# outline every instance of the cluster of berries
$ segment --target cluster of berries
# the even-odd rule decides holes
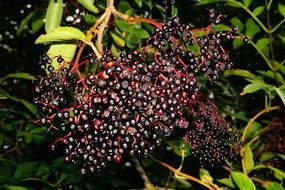
[[[195,105],[193,105],[193,112],[190,116],[191,124],[190,129],[183,138],[191,147],[190,151],[190,155],[199,159],[201,163],[208,163],[212,165],[218,164],[222,162],[226,159],[234,159],[239,151],[242,145],[240,138],[240,133],[231,128],[217,109],[212,102],[208,99],[204,97],[200,97],[197,100]]]
[[[232,132],[229,126],[211,103],[200,100],[202,96],[199,91],[198,74],[202,72],[210,81],[216,80],[219,71],[232,66],[228,53],[222,46],[222,40],[234,36],[233,31],[215,32],[212,27],[213,23],[205,30],[205,36],[196,37],[192,25],[188,24],[180,24],[178,16],[170,19],[160,27],[156,29],[155,34],[149,38],[145,47],[126,54],[122,52],[118,58],[107,50],[99,60],[91,55],[89,63],[99,62],[100,66],[96,73],[78,74],[78,63],[70,67],[64,65],[64,61],[61,57],[57,58],[59,68],[53,68],[51,59],[45,55],[41,57],[40,62],[41,68],[50,71],[48,75],[42,77],[36,88],[38,95],[35,99],[35,103],[40,107],[43,113],[41,123],[46,125],[58,137],[51,147],[64,146],[65,160],[69,162],[83,161],[82,173],[98,171],[110,161],[120,162],[122,157],[125,152],[135,155],[148,155],[153,149],[161,144],[162,138],[171,135],[174,130],[184,130],[184,139],[191,144],[193,155],[198,157],[208,155],[201,160],[215,163],[220,162],[231,153],[230,144],[237,142],[238,138],[231,139]],[[193,51],[193,46],[198,46],[197,52]],[[82,59],[83,64],[88,62]]]

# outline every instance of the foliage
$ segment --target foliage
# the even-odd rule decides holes
[[[130,1],[115,1],[116,17],[112,17],[105,12],[114,1],[84,0],[75,0],[70,2],[59,0],[31,1],[28,11],[26,1],[13,9],[26,10],[22,18],[18,18],[18,27],[14,34],[5,32],[7,27],[1,30],[0,44],[1,66],[3,70],[0,74],[0,188],[14,190],[37,189],[129,189],[138,188],[152,189],[159,188],[180,189],[228,189],[253,190],[258,189],[275,190],[284,189],[284,159],[285,155],[284,140],[285,121],[284,114],[285,96],[285,47],[285,3],[271,0],[260,1],[244,0],[200,0],[196,3],[189,0],[184,2],[177,0],[173,6],[171,1],[140,0]],[[35,77],[39,75],[39,67],[35,62],[44,50],[52,60],[51,66],[59,68],[58,56],[69,62],[76,59],[78,54],[78,46],[87,48],[97,56],[107,47],[117,56],[122,52],[126,52],[143,46],[146,39],[154,33],[156,23],[163,22],[168,17],[178,15],[186,23],[190,22],[199,27],[204,27],[208,19],[208,9],[227,14],[227,24],[215,26],[215,30],[228,30],[234,25],[239,27],[238,36],[228,46],[231,50],[232,60],[235,64],[233,69],[225,71],[220,80],[210,85],[202,78],[202,88],[215,103],[232,126],[241,131],[242,150],[236,160],[227,160],[223,165],[211,166],[206,165],[202,167],[199,161],[191,156],[191,147],[179,138],[168,139],[152,156],[136,158],[126,157],[121,164],[111,164],[96,174],[81,175],[79,163],[71,165],[65,163],[60,150],[54,152],[50,150],[52,134],[47,133],[47,128],[37,123],[40,118],[40,112],[33,102]],[[3,14],[15,4],[3,2]],[[16,41],[26,40],[26,48],[19,46]],[[33,45],[35,43],[50,43],[50,46]],[[244,38],[249,37],[249,44],[241,43]],[[93,67],[84,69],[96,70],[97,65]],[[9,36],[14,35],[12,40],[6,40]],[[201,30],[196,35],[205,35]],[[92,39],[95,32],[98,38]]]

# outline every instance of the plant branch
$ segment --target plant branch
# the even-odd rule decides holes
[[[285,18],[279,22],[271,31],[271,33],[273,33],[281,26],[283,26],[281,25],[285,23]]]
[[[204,182],[199,179],[192,176],[184,173],[177,169],[176,169],[173,167],[164,162],[157,159],[151,156],[152,159],[157,162],[161,165],[165,167],[173,172],[174,172],[175,175],[178,175],[184,177],[184,178],[195,182],[198,183],[203,186],[209,189],[210,190],[216,190],[215,188]]]
[[[246,135],[249,129],[252,125],[253,122],[259,117],[265,113],[267,113],[267,112],[275,110],[281,108],[278,106],[274,106],[270,108],[266,108],[257,113],[253,118],[251,118],[245,127],[245,128],[242,135],[241,141],[243,141],[244,143]]]
[[[147,190],[156,190],[155,186],[151,183],[142,167],[141,166],[139,162],[135,157],[131,155],[131,159],[134,164],[134,168],[135,167],[137,171],[140,175],[144,182],[145,188]]]

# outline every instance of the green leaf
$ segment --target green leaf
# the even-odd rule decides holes
[[[137,28],[132,27],[130,30],[130,33],[134,35],[139,38],[144,39],[149,37],[149,33],[146,31],[148,30]]]
[[[269,39],[267,38],[262,38],[258,40],[256,44],[256,48],[262,52],[266,55],[268,56],[269,54]]]
[[[239,32],[242,32],[244,29],[244,25],[242,21],[236,17],[235,17],[230,20],[233,25],[238,26]]]
[[[30,21],[37,11],[36,9],[35,11],[34,11],[29,14],[28,15],[25,19],[22,20],[20,25],[17,31],[17,35],[19,36],[26,27],[27,29],[27,26]]]
[[[205,182],[209,184],[213,183],[213,179],[207,170],[203,168],[200,168],[199,173],[200,179],[204,182]]]
[[[235,188],[235,186],[233,180],[230,178],[225,178],[221,179],[217,179],[218,182],[231,188]]]
[[[98,8],[94,5],[94,0],[77,0],[77,2],[78,2],[84,7],[88,10],[92,12],[97,13],[99,12]]]
[[[185,144],[183,140],[170,140],[172,141],[167,141],[167,145],[171,148],[171,152],[172,151],[179,156],[182,156],[182,151],[184,151],[184,156],[186,157],[190,155],[190,148],[188,144]]]
[[[244,156],[245,166],[247,173],[254,168],[254,163],[252,151],[250,147],[250,145],[246,145],[245,149],[244,150]]]
[[[276,182],[267,182],[263,185],[266,190],[285,190],[282,185]]]
[[[238,49],[240,47],[244,44],[242,40],[243,39],[234,39],[233,42],[233,47],[234,49]]]
[[[53,42],[67,40],[82,40],[86,39],[86,38],[85,34],[78,29],[73,27],[59,27],[57,28],[51,32],[50,33],[39,36],[35,43],[38,44],[50,42]]]
[[[36,80],[35,77],[27,73],[19,72],[17,73],[13,73],[9,74],[4,77],[0,78],[0,84],[5,80],[11,78],[25,79],[28,80]]]
[[[285,43],[285,36],[282,36],[280,33],[278,36],[281,40],[284,45]]]
[[[262,154],[260,158],[260,163],[263,163],[273,158],[274,156],[275,155],[271,152],[266,152]]]
[[[30,190],[28,188],[20,186],[7,186],[8,190]]]
[[[141,39],[136,37],[135,35],[127,34],[125,38],[126,43],[129,48],[135,48],[139,43],[140,45]]]
[[[251,125],[246,134],[245,140],[246,139],[252,139],[254,137],[263,130],[263,128],[261,124],[255,121],[251,124]]]
[[[45,28],[46,33],[50,33],[51,32],[55,29],[60,26],[61,21],[63,13],[63,0],[51,0],[47,9],[46,15],[46,19]]]
[[[253,19],[249,18],[250,19],[247,19],[245,26],[246,24],[246,30],[245,35],[251,39],[253,39],[256,34],[260,31],[260,27],[255,23]]]
[[[199,6],[209,4],[211,3],[215,3],[219,1],[217,0],[199,0],[198,3],[195,4]]]
[[[229,31],[230,29],[230,27],[226,25],[222,24],[217,24],[219,25],[214,25],[213,27],[215,31]]]
[[[276,154],[278,153],[274,154],[279,157],[284,160],[285,160],[285,154]]]
[[[274,171],[274,172],[275,178],[276,176],[279,180],[283,180],[285,177],[285,172],[280,169],[270,166],[266,166],[273,171]]]
[[[43,15],[38,15],[38,14],[34,16],[32,20],[32,23],[31,24],[33,33],[36,33],[39,29],[40,31],[40,28],[44,25],[44,21],[43,20],[45,16],[46,15],[41,14]]]
[[[231,171],[231,175],[233,179],[233,180],[239,188],[241,190],[256,190],[256,188],[254,184],[250,178],[246,175],[240,172],[237,172]]]
[[[243,2],[245,6],[245,7],[249,7],[252,2],[252,0],[243,0]]]
[[[125,46],[125,40],[120,36],[112,32],[110,32],[111,36],[114,41],[118,46],[123,47]]]
[[[280,14],[285,17],[285,5],[284,5],[280,3],[278,3],[278,9]]]
[[[230,70],[226,70],[224,74],[227,77],[232,75],[239,76],[240,76],[254,80],[257,80],[258,79],[257,76],[256,76],[249,71],[240,69],[234,69]]]
[[[36,114],[37,112],[37,107],[33,104],[32,104],[29,102],[25,100],[22,99],[20,100],[22,103],[31,113]]]
[[[142,0],[135,0],[135,2],[138,6],[140,9],[142,6]]]
[[[52,61],[51,65],[56,69],[60,66],[60,63],[57,62],[57,57],[60,56],[65,60],[65,61],[70,62],[73,60],[76,50],[77,46],[76,44],[53,44],[55,45],[51,45],[47,53],[47,55],[51,58],[53,58]]]
[[[192,186],[187,180],[179,178],[174,178],[173,182],[169,184],[169,188],[173,189],[177,188],[182,189],[188,189]]]
[[[284,105],[285,105],[285,89],[281,89],[280,87],[278,88],[274,87],[276,88],[274,88],[277,93],[281,99]]]
[[[253,13],[256,17],[257,16],[259,15],[262,14],[265,9],[265,6],[258,6],[260,7],[256,7],[253,11]]]
[[[19,165],[18,166],[14,174],[14,177],[16,180],[28,177],[32,177],[34,172],[36,172],[38,167],[38,162],[27,162]]]
[[[128,32],[130,31],[129,23],[124,20],[120,19],[116,19],[115,22],[116,25],[121,31]]]
[[[177,6],[173,5],[175,6],[171,6],[171,15],[173,16],[177,16],[178,14],[178,10]]]
[[[264,83],[255,83],[251,84],[248,84],[248,85],[244,87],[243,92],[239,95],[244,95],[246,94],[253,93],[261,89],[267,88],[271,85],[268,85]]]

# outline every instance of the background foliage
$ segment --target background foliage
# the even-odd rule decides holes
[[[246,36],[250,39],[249,44],[244,45],[241,39],[235,39],[232,44],[227,45],[232,48],[232,58],[235,64],[233,69],[225,72],[219,81],[210,86],[206,82],[204,90],[220,109],[228,121],[242,132],[244,144],[239,158],[234,161],[229,161],[222,166],[202,168],[198,161],[189,156],[189,152],[179,139],[166,142],[165,146],[156,151],[153,156],[159,160],[149,158],[139,158],[139,163],[126,158],[123,163],[116,165],[110,165],[98,173],[90,175],[81,175],[77,165],[67,165],[58,152],[52,152],[49,148],[51,141],[46,133],[46,128],[36,125],[33,121],[38,119],[38,112],[33,103],[33,83],[39,71],[37,61],[40,54],[48,50],[46,46],[33,45],[38,36],[60,24],[65,25],[73,24],[82,30],[89,26],[96,21],[106,6],[104,1],[96,1],[95,7],[90,0],[65,1],[73,6],[67,8],[71,12],[64,12],[62,22],[60,16],[63,9],[48,1],[9,0],[0,2],[0,62],[1,66],[0,81],[0,189],[18,190],[35,189],[135,189],[151,188],[188,189],[205,189],[199,182],[206,183],[213,189],[229,189],[252,190],[258,189],[277,190],[284,190],[285,127],[284,118],[285,90],[285,2],[274,0],[255,1],[251,0],[201,0],[197,2],[189,0],[178,0],[172,8],[166,9],[161,1],[141,0],[130,1],[124,0],[116,2],[116,8],[125,14],[151,17],[161,21],[170,16],[177,15],[185,22],[191,22],[198,27],[203,27],[208,22],[208,9],[214,8],[218,12],[227,15],[226,21],[228,26],[235,25],[239,27],[240,36]],[[139,45],[153,32],[153,28],[146,24],[127,25],[121,20],[114,20],[107,30],[108,35],[104,36],[104,46],[110,47],[114,53],[127,49],[131,49]],[[86,12],[84,18],[78,22],[73,23],[67,22],[68,15],[76,13],[78,7]],[[51,55],[63,49],[57,49],[49,52]],[[64,52],[67,57],[73,52]]]

